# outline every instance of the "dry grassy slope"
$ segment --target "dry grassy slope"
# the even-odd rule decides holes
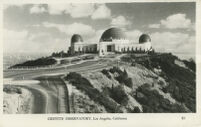
[[[105,113],[107,112],[104,106],[96,102],[89,98],[89,96],[84,92],[80,90],[79,90],[71,84],[72,83],[67,82],[69,88],[67,88],[71,91],[70,95],[71,111],[73,113]],[[94,88],[101,92],[103,92],[103,88],[108,87],[112,87],[112,85],[113,83],[115,87],[116,86],[120,84],[115,80],[113,79],[111,80],[109,79],[104,75],[100,72],[95,72],[91,73],[86,73],[81,75],[86,78],[90,81]],[[115,104],[116,102],[110,98]],[[82,85],[81,83],[80,85]],[[119,105],[118,103],[117,105]],[[123,110],[125,110],[124,108]],[[69,87],[70,86],[72,87]]]
[[[159,88],[163,88],[161,87],[166,86],[166,84],[165,80],[161,77],[157,75],[153,72],[150,70],[149,70],[142,66],[137,64],[135,67],[129,66],[122,66],[121,68],[126,70],[130,78],[131,76],[133,83],[133,90],[135,90],[140,86],[146,83],[152,85],[152,89],[154,89],[158,91],[160,95],[161,95],[165,98],[169,100],[170,102],[175,103],[176,103],[175,99],[172,98],[169,93],[165,93]]]
[[[136,66],[129,66],[125,64],[126,65],[121,65],[120,68],[123,72],[124,68],[128,74],[129,77],[132,78],[133,83],[133,87],[132,89],[126,86],[124,86],[124,88],[127,93],[129,99],[127,105],[125,105],[125,108],[130,109],[134,109],[134,107],[138,107],[141,111],[143,110],[141,105],[131,96],[136,89],[140,86],[146,83],[151,85],[153,86],[152,89],[154,89],[158,91],[160,95],[167,99],[172,103],[176,103],[175,99],[172,98],[169,93],[165,93],[160,89],[163,85],[167,85],[166,84],[165,80],[161,77],[160,77],[150,70],[149,70],[142,66],[137,64]],[[113,83],[113,85],[114,87],[120,85],[118,81],[114,79],[115,75],[111,73],[109,74],[113,77],[110,79],[102,73],[100,72],[94,72],[92,73],[86,73],[81,75],[90,81],[90,82],[93,86],[95,88],[101,92],[102,92],[105,87],[111,88]]]
[[[73,94],[72,92],[70,100],[71,104],[71,113],[102,113],[106,112],[105,108],[101,105],[95,102],[89,98],[87,94],[79,90],[74,87],[72,87]]]

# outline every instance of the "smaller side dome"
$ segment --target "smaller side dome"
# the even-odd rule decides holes
[[[151,42],[151,40],[150,36],[146,34],[142,34],[139,39],[139,43],[142,44],[140,43]]]
[[[83,37],[82,39],[81,35],[77,34],[74,34],[71,39],[71,43],[82,42],[83,42]]]

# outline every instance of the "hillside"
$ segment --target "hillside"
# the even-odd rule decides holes
[[[195,90],[196,86],[195,79],[196,75],[195,71],[196,71],[195,63],[192,61],[184,61],[179,59],[171,54],[156,54],[154,55],[143,56],[139,57],[135,55],[127,55],[121,58],[118,64],[111,67],[106,68],[100,71],[80,73],[78,72],[71,72],[64,77],[70,89],[71,112],[82,113],[82,112],[89,113],[98,113],[105,112],[114,113],[118,112],[121,113],[125,112],[130,113],[137,113],[141,112],[146,113],[159,112],[157,113],[170,112],[196,112],[196,95]]]

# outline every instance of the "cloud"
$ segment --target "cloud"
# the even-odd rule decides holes
[[[43,6],[39,5],[33,5],[30,9],[30,13],[32,14],[36,14],[43,13],[47,11]]]
[[[169,16],[164,20],[159,21],[162,23],[160,24],[167,28],[172,29],[183,28],[187,28],[191,27],[191,20],[186,18],[186,14],[185,14],[177,13],[179,14],[174,14]]]
[[[48,4],[48,10],[49,14],[54,15],[61,15],[66,9],[67,8],[69,7],[69,4]]]
[[[195,23],[192,23],[190,19],[186,18],[186,14],[185,14],[177,13],[179,14],[174,14],[169,16],[165,19],[160,20],[160,23],[153,24],[149,24],[148,27],[151,28],[162,28],[160,27],[171,29],[186,29],[190,31],[193,30],[194,32],[195,28]]]
[[[117,17],[112,19],[111,24],[112,26],[119,27],[124,27],[131,24],[132,23],[123,16],[121,15]]]
[[[60,31],[66,33],[66,34],[71,36],[72,35],[76,33],[77,34],[79,34],[83,36],[93,36],[95,33],[95,31],[92,27],[92,26],[80,23],[74,22],[76,23],[66,25],[64,24],[57,24],[46,22],[43,23],[44,26],[49,28],[53,27],[58,29]]]
[[[79,4],[75,3],[77,4],[49,4],[48,7],[49,14],[56,15],[60,15],[64,13],[66,14],[70,14],[73,18],[76,18],[87,17],[93,14],[94,10],[94,4],[88,3],[90,4]]]
[[[70,43],[65,40],[61,38],[54,38],[51,34],[47,32],[48,33],[43,32],[39,33],[29,33],[29,32],[24,30],[19,32],[20,31],[16,31],[4,29],[3,42],[4,48],[4,52],[13,52],[11,53],[20,52],[51,52],[64,50],[65,52],[70,44]]]
[[[183,52],[187,53],[194,52],[195,50],[195,36],[190,36],[189,34],[177,32],[176,33],[170,32],[155,32],[150,35],[152,40],[152,44],[156,51],[167,52]]]
[[[132,31],[128,31],[126,32],[126,36],[127,36],[129,40],[131,40],[135,42],[138,42],[140,35],[141,37],[142,32],[139,30],[130,30]]]
[[[93,19],[106,19],[111,17],[111,10],[104,4],[103,4],[99,6],[98,7],[93,13],[91,17]]]
[[[91,16],[91,18],[95,20],[96,19],[105,19],[110,18],[111,14],[111,10],[104,4],[95,4],[91,3],[85,4],[87,3],[80,4],[75,3],[77,4],[72,3],[74,4],[49,4],[48,6],[48,10],[49,14],[54,15],[68,14],[72,16],[70,17],[77,18],[87,17]]]
[[[151,24],[147,26],[150,28],[160,28],[160,24]]]
[[[84,17],[90,16],[94,11],[94,4],[71,4],[70,8],[69,8],[68,12],[65,13],[68,13],[73,17],[75,18]]]

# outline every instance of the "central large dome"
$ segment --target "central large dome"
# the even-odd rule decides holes
[[[105,31],[102,35],[100,39],[100,42],[105,41],[112,41],[112,39],[126,39],[126,35],[125,34],[121,29],[113,27],[114,28],[110,28]]]

